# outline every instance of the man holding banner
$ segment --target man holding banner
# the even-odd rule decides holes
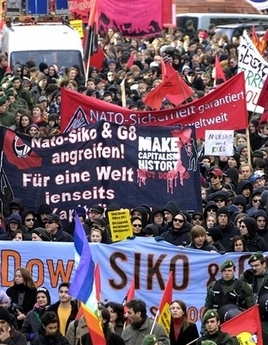
[[[159,324],[147,316],[146,305],[144,301],[137,299],[133,299],[126,304],[127,310],[127,316],[130,322],[130,323],[123,331],[121,336],[124,340],[126,345],[140,345],[146,335],[153,334],[157,337],[159,345],[169,345],[170,343],[169,339],[163,327]]]

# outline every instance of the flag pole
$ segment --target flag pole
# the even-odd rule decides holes
[[[89,71],[90,66],[91,54],[92,51],[93,41],[94,30],[92,30],[90,34],[90,42],[88,51],[88,55],[87,66],[86,71],[85,86],[87,86],[87,83]]]
[[[153,334],[153,331],[159,315],[159,309],[158,309],[155,317],[153,323],[152,327],[149,334],[151,334],[149,335]]]
[[[125,83],[125,79],[127,78],[124,78],[120,84],[121,94],[122,107],[126,108],[127,107],[126,102],[126,96]]]
[[[185,345],[188,345],[192,344],[197,341],[200,337],[199,337],[195,339],[190,342],[189,342]]]

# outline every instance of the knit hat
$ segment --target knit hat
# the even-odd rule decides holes
[[[207,232],[207,235],[211,237],[212,237],[213,241],[215,242],[221,240],[223,237],[223,235],[221,231],[218,227],[214,226],[210,228],[209,228]]]
[[[171,213],[172,215],[173,216],[174,216],[180,212],[180,211],[179,207],[177,203],[173,201],[168,201],[165,205],[163,209],[162,208],[162,212],[167,211]]]
[[[212,309],[209,309],[204,315],[202,320],[204,324],[206,323],[208,319],[216,317],[218,320],[219,318],[219,316],[216,310]]]
[[[8,219],[7,223],[10,224],[12,222],[20,224],[22,223],[22,219],[20,215],[16,213],[12,214],[11,214]]]
[[[31,231],[33,232],[30,233],[34,233],[38,235],[42,240],[43,241],[49,241],[53,240],[51,238],[51,233],[45,229],[41,227],[38,227]]]
[[[40,72],[42,72],[46,69],[48,69],[48,65],[46,63],[42,62],[39,64],[39,68]]]
[[[100,227],[105,227],[107,224],[105,220],[103,219],[97,219],[93,220],[90,224],[90,225],[95,224],[102,226]]]
[[[77,215],[83,217],[85,220],[86,218],[86,211],[83,207],[79,206],[80,207],[75,208],[72,214],[73,218],[75,215],[75,213],[76,211]]]
[[[3,320],[10,324],[11,320],[10,315],[7,309],[1,306],[0,309],[0,320]]]
[[[37,83],[38,83],[43,80],[48,78],[46,76],[44,73],[39,73],[37,77]]]
[[[230,214],[228,208],[226,207],[222,207],[218,209],[216,214],[217,218],[220,214],[224,214],[228,216],[228,218],[230,218]]]
[[[156,342],[158,342],[158,340],[157,336],[153,334],[148,334],[150,335],[145,336],[143,340],[142,345],[155,345]]]
[[[39,293],[44,293],[46,295],[47,299],[47,305],[50,305],[51,303],[51,297],[49,291],[46,287],[41,287],[37,289],[36,296],[36,298]]]
[[[224,261],[221,266],[220,269],[221,273],[224,269],[228,268],[232,268],[232,266],[235,270],[235,265],[233,261],[229,259],[228,259]]]

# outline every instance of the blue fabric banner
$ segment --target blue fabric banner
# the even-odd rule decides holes
[[[122,303],[130,286],[133,276],[135,280],[135,298],[140,298],[146,301],[149,316],[154,316],[166,284],[170,269],[174,270],[175,282],[173,286],[173,299],[183,299],[188,307],[191,320],[199,321],[205,300],[207,286],[212,280],[221,278],[220,266],[228,258],[233,260],[236,266],[236,277],[249,267],[247,262],[251,253],[228,253],[224,255],[200,250],[188,249],[180,249],[164,241],[157,242],[152,238],[136,238],[132,240],[127,240],[110,245],[89,243],[94,262],[100,266],[101,284],[101,298],[102,302],[113,301]],[[1,260],[1,269],[0,274],[1,288],[5,289],[12,284],[15,267],[27,267],[32,273],[37,286],[46,286],[51,292],[53,302],[57,301],[57,286],[63,281],[71,281],[74,271],[74,247],[73,243],[23,242],[16,242],[2,241],[0,254]]]
[[[45,202],[51,206],[54,213],[58,213],[62,219],[71,219],[73,209],[79,205],[89,209],[93,204],[101,204],[105,207],[112,203],[116,203],[123,208],[132,208],[143,203],[162,208],[168,200],[175,200],[182,210],[201,210],[201,205],[200,181],[194,127],[165,127],[161,128],[149,127],[122,126],[105,122],[99,122],[87,127],[83,127],[65,134],[46,138],[32,138],[20,135],[4,127],[0,127],[0,149],[2,148],[0,164],[0,209],[7,216],[9,203],[14,197],[23,199],[26,207],[36,211],[39,205]]]

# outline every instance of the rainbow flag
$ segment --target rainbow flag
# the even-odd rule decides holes
[[[95,267],[86,235],[83,227],[76,213],[74,218],[75,222],[74,241],[76,271],[69,290],[71,295],[81,301],[83,312],[93,344],[106,345],[106,341],[103,332],[98,313],[98,302],[96,297],[95,280],[94,276]]]

